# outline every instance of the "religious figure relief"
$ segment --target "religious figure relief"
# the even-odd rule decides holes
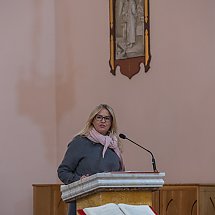
[[[123,59],[140,56],[143,56],[144,52],[143,45],[144,41],[143,39],[144,25],[143,8],[143,4],[142,0],[117,0],[116,3],[115,10],[117,15],[116,16],[116,49],[115,47],[116,53],[116,59]]]
[[[120,71],[121,73],[129,78],[131,78],[141,70],[143,64],[146,73],[150,67],[151,56],[150,49],[150,27],[149,4],[149,0],[109,0],[110,8],[109,18],[110,20],[110,58],[109,62],[110,68],[110,72],[114,75],[116,75],[116,71]]]

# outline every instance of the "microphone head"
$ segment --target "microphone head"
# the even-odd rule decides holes
[[[126,135],[125,135],[121,133],[120,135],[119,133],[119,137],[123,139],[127,139]]]

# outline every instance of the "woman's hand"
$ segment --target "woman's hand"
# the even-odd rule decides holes
[[[85,178],[89,176],[89,174],[88,174],[81,176],[80,180],[81,179]]]

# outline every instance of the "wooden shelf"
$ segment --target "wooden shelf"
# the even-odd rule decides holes
[[[161,188],[157,191],[153,192],[153,200],[152,205],[159,215],[200,215],[215,215],[215,185],[211,184],[166,184]],[[68,207],[67,203],[63,202],[61,198],[60,184],[33,184],[33,215],[67,215]]]
[[[67,210],[68,205],[61,199],[60,185],[58,184],[36,184],[34,185],[33,186],[33,215],[67,215],[67,214],[68,208]]]

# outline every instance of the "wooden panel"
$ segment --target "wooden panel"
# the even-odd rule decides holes
[[[62,201],[61,196],[60,189],[60,185],[33,185],[33,215],[67,215],[68,205],[64,202]]]
[[[53,210],[52,214],[55,215],[67,215],[68,209],[68,204],[63,201],[61,197],[60,187],[58,186],[54,186],[53,188],[52,186],[53,200]]]
[[[211,187],[201,187],[200,190],[199,198],[200,200],[200,214],[202,215],[206,214],[204,215],[214,215],[215,213],[215,187],[213,186]]]
[[[152,192],[152,207],[159,215],[160,213],[160,200],[159,202],[160,198],[160,191],[159,190],[157,191]]]
[[[187,215],[197,215],[197,191],[196,187],[185,187],[182,186],[178,187],[173,187],[165,189],[166,188],[161,189],[160,194],[160,215]]]
[[[33,215],[51,215],[51,206],[50,208],[51,202],[51,187],[47,187],[45,190],[44,187],[33,187]]]
[[[159,215],[215,215],[215,185],[197,185],[199,184],[191,185],[182,184],[182,185],[173,184],[169,185],[164,185],[164,187],[157,191],[154,191],[153,193],[145,191],[112,191],[96,193],[83,198],[78,201],[78,208],[82,208],[92,206],[96,206],[107,203],[111,202],[118,203],[122,202],[128,204],[147,204],[151,205]],[[68,208],[68,204],[62,201],[61,197],[60,186],[59,184],[49,184],[45,185],[33,185],[33,215],[67,215]]]

